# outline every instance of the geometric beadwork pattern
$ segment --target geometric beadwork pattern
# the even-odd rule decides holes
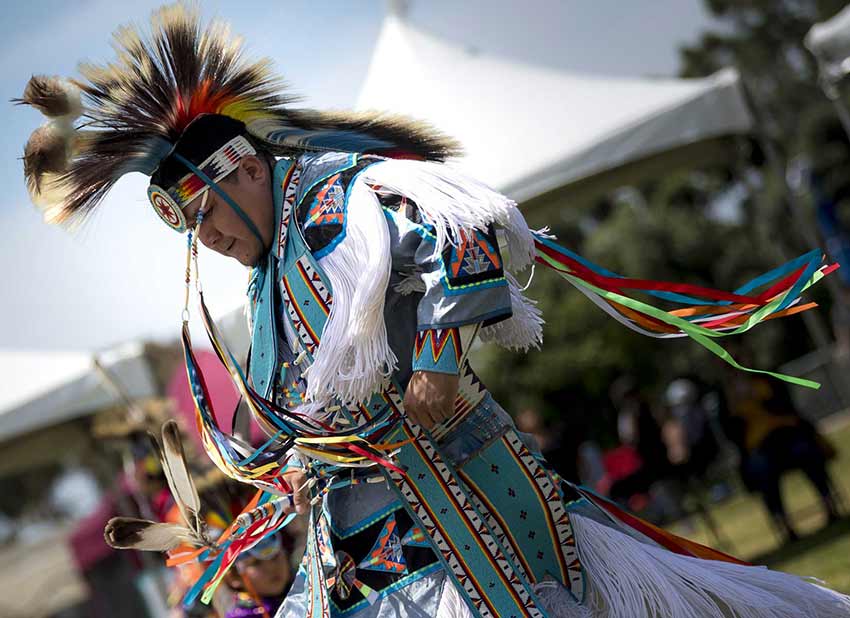
[[[431,441],[419,426],[404,422],[404,434],[416,447],[418,461],[427,463],[430,472],[426,473],[424,469],[410,467],[413,460],[409,457],[399,456],[399,462],[409,467],[407,473],[402,475],[390,471],[387,475],[396,485],[408,508],[420,522],[422,529],[420,539],[429,538],[442,557],[443,563],[459,586],[464,596],[482,618],[501,616],[513,618],[541,618],[542,614],[537,607],[524,579],[519,577],[510,559],[506,557],[463,490],[460,481],[450,465],[445,464]],[[381,395],[385,404],[398,414],[403,410],[401,397],[396,386],[391,384]],[[377,407],[362,405],[357,409],[350,408],[355,422],[360,423],[369,419]],[[478,550],[487,558],[485,564],[494,570],[482,568],[484,564],[477,562],[479,569],[473,569],[469,561]],[[462,518],[448,530],[446,526],[453,515]],[[410,545],[408,540],[413,534],[405,534],[401,545]],[[426,501],[421,498],[426,495],[430,498]],[[494,602],[497,595],[500,602]]]
[[[430,547],[430,544],[425,534],[419,526],[412,526],[401,540],[401,544],[406,546],[423,547]]]
[[[338,566],[334,578],[334,586],[333,590],[337,599],[343,602],[348,601],[351,597],[352,589],[356,589],[365,599],[369,605],[373,604],[378,600],[379,596],[375,590],[360,580],[357,575],[357,568],[352,557],[343,551],[336,551],[336,559]]]
[[[455,328],[447,328],[445,329],[429,329],[417,331],[415,338],[412,366],[414,371],[434,371],[442,373],[457,374],[462,357],[462,352],[459,329]]]
[[[346,236],[346,195],[349,187],[359,172],[378,160],[373,157],[359,156],[352,162],[346,162],[347,167],[329,175],[305,190],[296,207],[296,218],[300,225],[302,234],[313,256],[318,260],[330,253]]]
[[[337,559],[337,567],[330,596],[335,615],[344,616],[358,611],[387,595],[439,569],[439,561],[430,544],[404,543],[403,538],[418,537],[415,524],[399,503],[396,509],[363,527],[356,525],[351,528],[354,532],[339,534],[331,527],[331,540]]]
[[[582,603],[585,590],[584,576],[569,515],[566,510],[563,497],[549,473],[529,450],[514,430],[510,429],[502,437],[485,448],[478,457],[474,457],[463,465],[459,473],[477,504],[502,544],[524,571],[529,581],[538,582],[550,575],[566,586],[577,601]]]
[[[340,180],[342,174],[338,173],[325,180],[315,197],[308,211],[306,220],[302,222],[303,228],[332,224],[342,225],[344,221],[345,209],[345,195],[344,188]]]
[[[330,618],[328,586],[316,532],[318,526],[314,518],[314,513],[311,513],[311,532],[308,536],[307,543],[303,565],[307,574],[306,582],[307,586],[308,600],[307,616],[311,618]]]
[[[284,189],[284,196],[280,223],[277,236],[278,243],[277,250],[277,255],[280,260],[284,260],[284,253],[288,234],[289,224],[294,208],[295,199],[300,182],[301,171],[301,163],[300,159],[291,169],[282,182],[282,186]]]
[[[438,552],[468,601],[482,618],[542,618],[528,584],[489,528],[462,486],[462,482],[448,463],[444,462],[431,440],[420,427],[405,420],[402,424],[402,439],[410,441],[396,455],[400,464],[408,468],[408,474],[385,473],[394,484]],[[284,264],[284,275],[280,289],[287,317],[311,358],[314,353],[332,301],[329,289],[322,280],[315,256],[307,252],[296,259],[294,265]],[[398,416],[404,416],[401,397],[396,388],[391,385],[383,394],[386,405]],[[367,582],[367,575],[389,575],[364,569],[357,572],[357,579],[375,591],[380,589]],[[304,316],[303,305],[306,300],[308,306],[321,305],[321,309]],[[408,572],[412,568],[405,552],[420,548],[403,545]],[[337,603],[348,603],[357,595],[350,595],[348,600],[337,599]],[[369,551],[375,544],[374,538],[365,551]],[[368,415],[369,409],[362,405],[361,410]],[[304,283],[308,289],[296,290]]]
[[[405,438],[414,440],[410,446],[414,447],[423,461],[427,461],[443,490],[439,500],[435,493],[428,492],[428,501],[424,500],[416,483],[412,482],[414,474],[401,475],[394,471],[388,473],[442,555],[448,567],[472,604],[483,618],[501,615],[492,602],[491,592],[498,585],[495,581],[461,563],[459,557],[468,557],[471,545],[458,546],[452,542],[458,530],[450,532],[445,527],[447,508],[451,508],[461,519],[465,528],[471,532],[479,548],[483,550],[505,590],[511,593],[515,602],[513,609],[508,615],[534,617],[541,616],[525,584],[474,506],[467,497],[450,468],[443,461],[421,428],[405,421]],[[403,456],[404,447],[398,457],[401,462],[409,465],[411,461]],[[441,507],[435,503],[445,504],[446,497],[451,507]]]
[[[306,254],[298,258],[293,266],[282,277],[280,289],[284,307],[293,328],[310,355],[314,354],[320,340],[319,334],[329,314],[332,303],[332,298],[329,290],[314,267],[310,258]]]
[[[254,154],[255,150],[244,136],[237,136],[217,150],[199,165],[197,166],[200,171],[214,182],[217,182],[236,168],[243,157]],[[199,192],[207,188],[207,184],[192,171],[183,177],[173,186],[169,192],[182,209],[192,201]]]
[[[498,242],[493,228],[490,224],[486,230],[474,230],[470,233],[461,230],[457,244],[449,244],[443,252],[443,260],[446,271],[446,285],[451,290],[485,285],[504,281],[504,274],[502,261],[498,248]]]
[[[473,409],[484,399],[488,392],[485,386],[474,372],[467,362],[464,362],[459,375],[459,384],[458,393],[455,400],[453,415],[434,429],[433,434],[435,438],[440,439],[462,422]]]
[[[401,540],[396,529],[397,525],[395,516],[391,515],[385,520],[383,528],[370,552],[357,566],[358,568],[393,573],[407,573],[407,565],[402,550]]]

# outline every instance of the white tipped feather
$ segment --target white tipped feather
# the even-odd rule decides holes
[[[61,119],[70,123],[80,116],[83,110],[80,88],[69,80],[54,76],[35,75],[29,81],[21,99],[13,100],[18,103],[31,105],[36,108],[49,118]]]
[[[32,202],[41,208],[45,214],[45,220],[49,223],[61,220],[63,203],[68,193],[68,187],[62,180],[63,173],[67,171],[68,163],[77,146],[77,139],[72,125],[57,119],[44,124],[32,133],[25,147],[23,159],[25,177]]]
[[[107,544],[116,549],[132,549],[144,551],[170,551],[182,544],[189,544],[195,546],[200,546],[204,543],[195,536],[191,530],[178,524],[168,523],[158,523],[139,519],[124,517],[116,517],[109,521],[104,531],[104,537]]]

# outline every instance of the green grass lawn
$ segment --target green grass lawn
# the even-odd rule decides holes
[[[817,493],[802,472],[794,471],[785,475],[782,486],[786,506],[795,528],[802,537],[800,541],[781,547],[760,499],[743,491],[711,509],[711,514],[727,543],[720,548],[743,559],[764,563],[773,568],[801,575],[813,576],[823,580],[832,588],[850,594],[850,520],[839,522],[824,530],[826,521]],[[838,451],[838,456],[829,464],[833,480],[841,491],[845,515],[850,516],[850,424],[828,434],[828,438]],[[703,523],[695,517],[670,527],[673,532],[704,544],[716,545],[709,535]]]

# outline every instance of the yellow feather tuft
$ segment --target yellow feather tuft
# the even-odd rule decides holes
[[[220,108],[219,113],[241,121],[247,124],[250,122],[267,118],[273,118],[274,115],[265,110],[255,102],[242,99],[238,99],[226,104]]]

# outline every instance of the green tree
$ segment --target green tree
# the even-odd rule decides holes
[[[790,212],[783,181],[767,168],[757,146],[744,142],[740,159],[723,167],[670,176],[627,191],[622,191],[588,209],[563,211],[557,233],[561,241],[585,256],[627,276],[690,282],[729,290],[807,247]],[[655,341],[632,332],[619,325],[551,272],[540,272],[529,293],[539,301],[547,320],[544,349],[524,355],[488,348],[478,352],[484,363],[483,379],[512,410],[533,404],[579,431],[611,437],[611,418],[608,385],[623,372],[634,375],[655,400],[669,380],[685,373],[716,384],[725,369],[721,361],[687,339]],[[715,18],[715,26],[681,50],[681,76],[702,77],[729,65],[739,67],[758,106],[763,128],[784,161],[820,139],[806,118],[827,114],[824,97],[817,84],[816,64],[803,46],[803,38],[813,23],[830,17],[844,6],[843,0],[706,0],[707,9]],[[768,322],[743,337],[756,365],[772,369],[813,347],[800,317]],[[822,291],[815,298],[825,300]]]

